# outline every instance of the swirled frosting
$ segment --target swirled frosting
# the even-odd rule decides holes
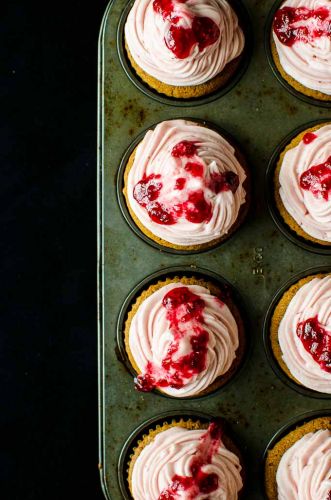
[[[306,87],[331,96],[331,39],[330,35],[331,13],[330,0],[286,0],[276,14],[273,25],[273,39],[277,50],[281,65],[287,74]]]
[[[205,390],[215,379],[229,370],[236,356],[236,351],[239,345],[238,330],[236,322],[227,305],[211,294],[207,288],[197,285],[184,285],[180,283],[171,283],[162,287],[147,297],[140,305],[131,322],[129,333],[129,345],[132,355],[141,374],[136,381],[138,389],[145,391],[151,390],[155,387],[161,388],[166,394],[177,397],[193,396]]]
[[[131,55],[138,65],[147,73],[162,82],[174,86],[189,86],[201,84],[206,82],[221,72],[228,63],[240,55],[244,46],[244,35],[238,24],[237,16],[226,0],[135,0],[126,22],[125,29],[125,39]]]
[[[320,278],[316,277],[301,286],[289,304],[279,326],[278,336],[284,362],[292,374],[300,383],[309,388],[316,391],[331,394],[331,276]]]
[[[285,153],[282,163],[279,176],[280,188],[280,196],[286,210],[306,233],[313,237],[326,242],[331,242],[331,157],[331,125],[325,125],[313,133],[307,133],[296,147],[292,148]]]
[[[153,441],[143,448],[134,465],[132,476],[132,491],[134,500],[164,500],[170,498],[178,500],[236,500],[243,485],[240,472],[241,468],[239,458],[225,447],[220,437],[214,437],[215,429],[209,430],[191,430],[180,427],[172,427],[157,434]]]
[[[306,434],[284,453],[279,464],[276,477],[279,500],[329,500],[331,492],[331,432],[327,429]]]
[[[157,237],[170,243],[181,246],[188,246],[204,244],[217,239],[227,234],[237,219],[241,205],[245,203],[246,194],[243,183],[246,178],[245,172],[236,158],[234,148],[216,132],[210,129],[185,120],[172,120],[159,123],[154,130],[148,131],[136,150],[134,161],[127,178],[127,196],[129,205],[143,226]]]

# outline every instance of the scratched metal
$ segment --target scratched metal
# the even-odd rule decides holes
[[[129,81],[120,64],[116,48],[116,28],[126,0],[114,0],[113,4],[108,6],[101,29],[99,49],[99,161],[98,165],[99,269],[99,292],[100,464],[101,480],[106,496],[114,500],[122,499],[117,482],[117,463],[121,448],[129,434],[144,420],[162,412],[174,410],[196,410],[227,418],[247,451],[249,484],[246,499],[257,500],[264,498],[260,489],[261,458],[264,448],[271,437],[288,419],[306,411],[328,408],[328,401],[301,396],[277,378],[268,364],[263,350],[262,323],[268,305],[277,289],[294,274],[309,267],[330,264],[330,257],[310,253],[289,242],[278,230],[269,216],[264,199],[264,177],[268,161],[275,147],[290,131],[311,120],[330,117],[328,110],[304,103],[287,92],[278,82],[268,66],[263,44],[265,18],[273,4],[272,0],[248,0],[244,2],[251,14],[255,41],[252,59],[248,69],[241,81],[226,95],[214,102],[200,106],[178,108],[157,102],[143,94]],[[146,244],[131,231],[122,217],[117,202],[115,188],[116,173],[122,155],[136,135],[155,122],[180,116],[189,116],[212,121],[232,134],[242,146],[251,164],[254,191],[252,209],[247,221],[234,237],[219,248],[207,253],[189,256],[163,253]],[[142,394],[135,392],[131,376],[117,359],[115,352],[115,333],[117,317],[122,304],[130,290],[148,275],[162,268],[184,264],[207,268],[223,276],[235,286],[244,299],[251,321],[250,335],[253,346],[248,362],[236,380],[214,397],[200,401],[178,401],[153,394]]]

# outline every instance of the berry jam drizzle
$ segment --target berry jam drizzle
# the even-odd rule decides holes
[[[327,332],[318,321],[318,315],[313,318],[311,318],[299,323],[297,326],[297,334],[301,341],[306,351],[310,353],[314,360],[320,365],[321,369],[330,373],[331,373],[331,332]]]
[[[300,187],[305,190],[308,190],[313,193],[313,195],[317,197],[322,196],[324,200],[328,201],[331,188],[331,155],[324,163],[311,167],[300,176]]]
[[[198,150],[198,146],[196,142],[184,140],[178,143],[172,148],[171,155],[176,158],[191,158],[197,154]]]
[[[169,291],[163,298],[162,305],[166,310],[166,317],[170,324],[170,330],[173,336],[173,340],[170,344],[166,355],[163,359],[161,368],[154,367],[151,362],[148,363],[144,374],[139,375],[135,381],[136,389],[143,392],[148,392],[152,390],[156,387],[170,387],[178,389],[184,386],[186,380],[190,379],[194,375],[198,374],[206,368],[206,361],[209,336],[208,332],[203,328],[204,321],[203,316],[203,311],[205,307],[205,302],[197,295],[191,292],[188,287],[176,287]],[[182,339],[188,339],[192,350],[187,354],[177,357],[176,358]]]
[[[200,442],[196,452],[193,456],[189,468],[190,472],[190,476],[184,476],[174,475],[171,483],[168,488],[163,491],[157,500],[175,500],[179,498],[180,492],[186,491],[188,498],[193,499],[202,494],[209,494],[217,490],[219,486],[219,477],[214,473],[208,474],[202,471],[203,467],[211,463],[213,456],[217,453],[221,443],[221,436],[222,434],[220,421],[215,420],[210,424],[208,429],[204,435],[200,438]]]
[[[273,24],[273,29],[280,42],[287,46],[291,46],[296,42],[313,43],[315,39],[325,36],[331,37],[331,19],[330,10],[325,7],[319,7],[316,9],[309,9],[305,7],[300,7],[296,8],[292,7],[284,7],[276,12]]]
[[[212,204],[206,200],[203,188],[207,188],[214,193],[217,194],[223,191],[229,191],[235,193],[239,185],[239,178],[236,173],[229,171],[220,173],[216,172],[212,172],[208,178],[204,180],[205,166],[198,154],[198,143],[184,140],[176,144],[171,151],[171,156],[178,161],[178,169],[183,169],[183,173],[186,177],[181,176],[176,178],[174,188],[177,191],[183,191],[189,178],[201,179],[201,189],[197,189],[188,191],[186,199],[177,202],[170,206],[169,203],[157,201],[161,193],[163,185],[160,174],[151,174],[142,178],[135,186],[133,192],[133,196],[140,206],[146,209],[151,219],[158,224],[167,225],[174,225],[181,216],[192,223],[208,223],[212,216]]]
[[[317,135],[313,133],[309,132],[308,132],[303,136],[303,140],[304,144],[309,144],[313,142],[317,137]]]
[[[197,45],[200,52],[210,45],[214,44],[218,39],[220,35],[220,31],[218,27],[210,18],[191,15],[188,10],[180,9],[180,4],[185,3],[185,0],[153,0],[153,7],[154,11],[162,16],[164,20],[170,22],[170,26],[165,36],[165,41],[166,45],[178,59],[184,59],[191,55],[193,47]],[[184,19],[187,24],[187,19],[191,19],[191,26],[187,27],[180,25],[180,21]]]

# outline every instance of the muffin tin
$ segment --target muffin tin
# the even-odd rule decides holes
[[[243,226],[220,247],[195,255],[171,254],[152,247],[130,230],[122,216],[117,197],[116,178],[121,159],[126,150],[138,135],[158,121],[179,117],[179,108],[154,99],[139,90],[130,80],[124,71],[118,58],[117,33],[122,12],[126,5],[125,0],[113,0],[108,6],[102,23],[99,44],[98,203],[98,304],[99,332],[99,407],[100,451],[99,466],[102,485],[107,498],[119,500],[123,497],[117,477],[125,475],[125,466],[117,467],[120,453],[129,435],[143,422],[165,412],[191,412],[198,415],[202,412],[227,419],[239,441],[246,450],[248,467],[247,474],[248,480],[245,500],[259,500],[263,498],[259,480],[262,468],[261,459],[267,441],[289,418],[310,410],[322,410],[331,406],[328,400],[303,397],[276,377],[269,365],[263,349],[262,324],[267,307],[277,289],[294,274],[306,269],[330,264],[330,256],[308,252],[287,240],[273,223],[266,206],[264,177],[267,165],[274,149],[289,132],[310,121],[330,118],[327,109],[310,105],[297,99],[279,84],[269,68],[263,45],[265,20],[273,4],[272,0],[261,2],[246,0],[242,3],[251,11],[252,27],[255,43],[252,59],[244,76],[229,93],[210,103],[208,98],[200,100],[198,107],[190,102],[180,106],[180,116],[210,121],[228,131],[241,146],[251,168],[253,192],[251,212]],[[250,320],[249,338],[254,346],[245,365],[234,381],[215,395],[201,400],[176,400],[162,397],[155,393],[144,394],[134,391],[131,375],[117,357],[116,325],[121,308],[131,290],[149,275],[172,266],[186,266],[203,268],[222,276],[234,286],[243,298]]]

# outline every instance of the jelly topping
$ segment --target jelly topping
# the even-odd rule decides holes
[[[184,178],[177,178],[175,184],[175,189],[179,190],[183,190],[185,186],[186,182],[186,179]]]
[[[188,196],[188,199],[182,205],[185,214],[185,218],[190,222],[195,223],[200,223],[207,222],[211,219],[212,213],[212,208],[211,204],[206,201],[204,194],[202,190],[192,191]]]
[[[184,16],[178,7],[178,4],[185,3],[185,0],[154,0],[153,5],[154,11],[159,14],[171,24],[166,34],[164,39],[167,46],[178,59],[185,59],[190,55],[194,46],[198,46],[199,52],[203,51],[206,47],[215,43],[218,39],[220,35],[220,30],[213,20],[207,17],[194,16],[190,15],[186,10]],[[187,20],[188,16],[192,18],[190,27],[180,25],[181,18]]]
[[[331,37],[331,19],[330,10],[327,8],[322,6],[315,9],[311,9],[304,7],[295,8],[286,6],[278,10],[275,16],[273,26],[274,31],[280,42],[287,46],[292,46],[295,42],[313,43],[315,39],[325,36]]]
[[[317,135],[311,132],[307,132],[303,137],[303,140],[304,144],[309,144],[313,142],[317,137]]]
[[[314,196],[319,197],[321,196],[324,200],[328,201],[331,188],[331,155],[324,163],[311,167],[300,176],[300,187],[305,190],[308,190],[314,194]]]
[[[235,193],[239,185],[239,179],[238,175],[230,171],[220,173],[212,173],[208,187],[216,194],[223,191],[232,191],[232,193]]]
[[[326,331],[320,323],[317,316],[316,316],[299,323],[297,326],[297,334],[301,341],[306,351],[310,353],[314,360],[320,365],[321,369],[331,373],[331,332]]]
[[[208,431],[201,436],[199,445],[191,460],[189,468],[190,476],[185,476],[173,475],[172,482],[159,496],[158,500],[177,500],[179,492],[186,491],[189,498],[193,499],[202,494],[209,494],[217,490],[219,486],[219,479],[216,473],[206,473],[202,471],[203,467],[211,463],[213,457],[217,452],[220,446],[222,433],[220,423],[216,420],[209,425]]]
[[[206,360],[209,337],[208,333],[203,327],[204,321],[203,316],[203,312],[205,305],[204,301],[197,295],[192,292],[186,287],[178,287],[169,291],[163,298],[162,304],[166,311],[166,317],[169,322],[173,339],[161,364],[161,368],[154,367],[152,362],[148,362],[144,374],[138,375],[135,381],[136,389],[147,393],[157,387],[167,387],[180,388],[184,386],[186,380],[203,371],[206,367]],[[178,357],[178,352],[181,346],[181,340],[189,338],[191,349],[189,353]]]
[[[134,197],[141,206],[145,207],[151,202],[156,200],[160,191],[162,187],[162,183],[158,180],[162,177],[159,175],[152,174],[148,176],[144,176],[142,180],[137,183],[134,188]]]
[[[198,148],[197,142],[184,140],[178,143],[172,148],[171,155],[176,158],[184,158],[182,157],[190,158],[197,154]]]
[[[204,167],[202,163],[196,162],[187,162],[185,166],[185,170],[191,174],[193,178],[194,177],[202,177],[204,172]]]
[[[216,172],[211,173],[209,179],[204,179],[205,169],[204,164],[198,155],[198,144],[193,141],[185,141],[178,142],[171,150],[171,156],[179,161],[178,168],[183,168],[183,173],[186,177],[178,177],[175,181],[175,190],[179,191],[183,191],[189,178],[201,178],[201,189],[188,189],[186,198],[181,201],[176,201],[172,204],[167,201],[157,201],[162,194],[162,188],[164,184],[161,179],[161,174],[150,174],[149,176],[145,176],[134,186],[133,195],[135,199],[140,205],[146,209],[151,219],[158,224],[168,225],[172,225],[176,223],[179,217],[183,217],[188,221],[192,223],[208,223],[212,216],[212,206],[205,196],[204,187],[217,194],[223,191],[229,191],[235,193],[239,185],[239,176],[232,171],[228,171],[220,173]]]

